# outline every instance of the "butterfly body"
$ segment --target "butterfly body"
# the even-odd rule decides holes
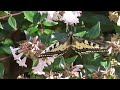
[[[89,41],[78,37],[72,34],[74,33],[70,32],[69,33],[66,37],[65,37],[59,41],[54,44],[53,44],[44,50],[39,56],[40,58],[45,57],[52,57],[54,54],[56,58],[57,57],[64,54],[65,53],[70,49],[72,49],[77,53],[81,55],[82,54],[87,54],[95,52],[107,52],[107,49],[102,46],[101,46],[98,44],[94,42]]]

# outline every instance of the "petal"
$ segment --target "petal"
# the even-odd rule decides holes
[[[28,66],[24,63],[26,63],[26,58],[28,57],[25,57],[21,60],[16,62],[20,65],[18,66],[21,66],[24,67],[22,66],[26,67]]]

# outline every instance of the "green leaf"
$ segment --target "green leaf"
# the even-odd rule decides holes
[[[52,30],[50,29],[44,29],[44,33],[46,34],[50,34],[55,31]]]
[[[38,29],[39,31],[38,26],[32,26],[28,28],[27,31],[28,32],[31,34],[32,34],[38,31]]]
[[[40,18],[40,22],[42,22],[46,19],[44,18],[47,18],[48,14],[47,13],[43,13],[41,17]]]
[[[6,14],[10,14],[11,11],[4,11]]]
[[[34,12],[30,11],[23,11],[25,17],[28,21],[33,22]]]
[[[62,62],[60,58],[56,58],[52,64],[50,65],[51,69],[55,70],[59,70],[62,69],[62,65],[61,67]]]
[[[11,52],[9,46],[8,47],[6,46],[1,46],[0,49],[0,54],[11,54]]]
[[[94,53],[94,58],[95,60],[99,58],[100,58],[100,54],[98,53]]]
[[[120,26],[114,25],[114,28],[117,34],[118,32],[120,35]]]
[[[13,28],[15,29],[13,30],[17,30],[17,25],[16,21],[14,17],[10,16],[8,20],[9,25]]]
[[[1,62],[0,64],[0,78],[3,79],[4,73],[4,66]]]
[[[113,25],[113,21],[112,23],[108,17],[109,16],[104,14],[107,13],[105,14],[109,13],[106,11],[102,14],[99,14],[94,11],[94,12],[85,11],[82,13],[82,17],[81,15],[80,21],[81,21],[85,22],[87,27],[90,27],[94,25],[99,21],[100,21],[101,26],[101,30],[104,31],[108,31],[108,32],[114,29]]]
[[[96,66],[90,65],[84,65],[87,70],[91,73],[95,72],[98,68]]]
[[[73,35],[83,37],[86,33],[86,31],[81,31],[83,32],[76,33]]]
[[[13,44],[13,41],[11,39],[7,38],[6,37],[5,41],[2,42],[3,45],[9,45],[9,46]]]
[[[58,24],[58,22],[48,22],[44,21],[43,24],[43,25],[48,26],[54,26]]]
[[[64,33],[56,32],[52,34],[54,38],[51,39],[55,40],[61,40],[61,37],[65,37],[66,35],[66,33]]]
[[[105,67],[103,68],[107,67],[108,64],[107,61],[103,61],[105,62],[100,62],[101,66]]]
[[[33,24],[35,25],[39,24],[37,23],[40,22],[40,21],[41,16],[40,13],[36,13],[33,17]]]
[[[70,65],[77,59],[78,55],[76,55],[70,58],[64,59],[65,63]]]
[[[100,28],[100,22],[99,22],[94,26],[86,33],[86,37],[88,37],[90,39],[94,39],[98,37],[100,33],[101,29]]]
[[[33,62],[32,67],[34,67],[38,64],[38,60],[36,59],[34,59]]]
[[[0,21],[0,28],[3,29],[4,29],[1,23]]]

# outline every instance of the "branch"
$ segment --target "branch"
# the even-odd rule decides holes
[[[17,12],[19,13],[9,14],[5,16],[0,17],[0,19],[4,19],[10,16],[14,16],[24,13],[22,12]]]

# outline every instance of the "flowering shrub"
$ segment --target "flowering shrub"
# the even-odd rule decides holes
[[[0,11],[0,52],[0,78],[5,79],[3,78],[30,79],[116,79],[120,78],[120,70],[119,72],[120,64],[120,59],[119,61],[120,56],[119,51],[120,53],[120,44],[119,37],[120,29],[119,25],[120,25],[119,11],[108,11],[110,12],[104,11],[95,12],[91,11],[20,11],[22,12],[16,11]],[[44,53],[48,50],[50,45],[54,45],[55,42],[60,40],[67,35],[71,30],[77,37],[86,39],[89,41],[98,42],[96,43],[102,44],[106,48],[108,52],[94,53],[80,55],[75,52],[71,50],[69,50],[64,54],[57,57],[56,54],[52,56],[48,56],[40,57],[40,54],[44,52]],[[58,46],[56,43],[54,47]]]

